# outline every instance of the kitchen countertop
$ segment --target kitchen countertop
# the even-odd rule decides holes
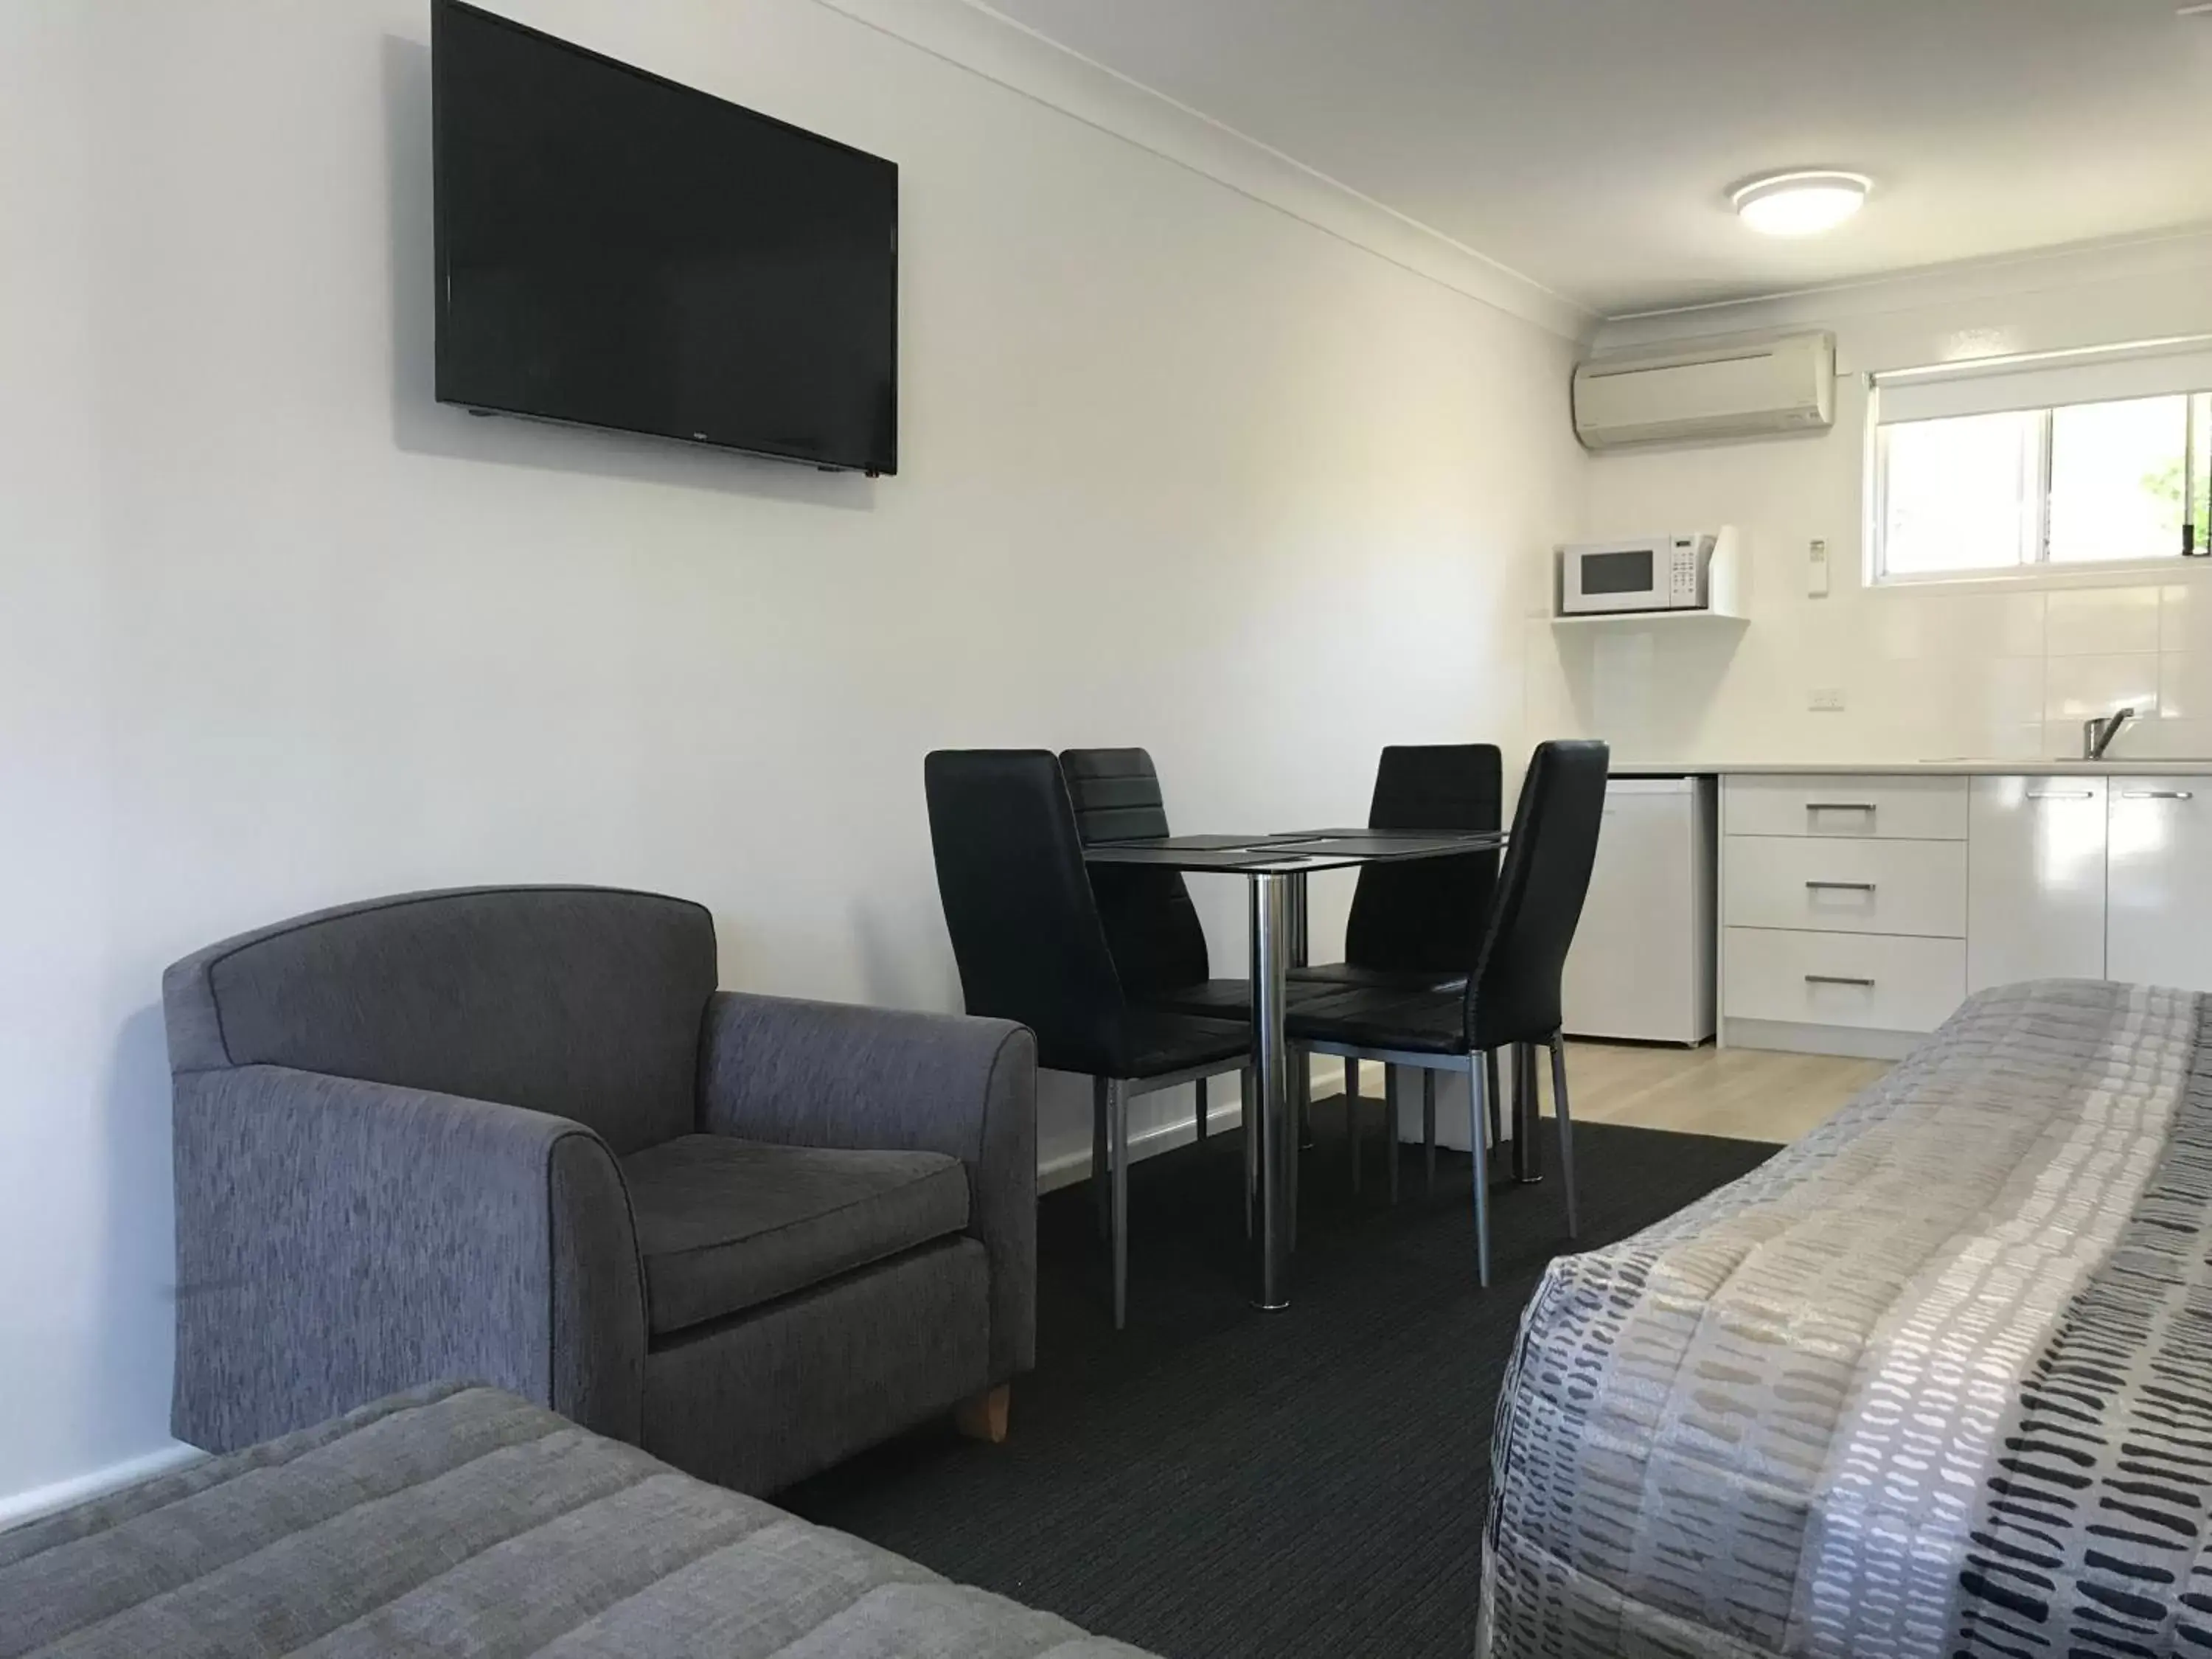
[[[2024,775],[2133,776],[2212,776],[2212,759],[2139,758],[2121,755],[2100,762],[1995,758],[1832,762],[1709,762],[1675,763],[1615,762],[1610,770],[1615,776],[1748,775],[1876,776]]]

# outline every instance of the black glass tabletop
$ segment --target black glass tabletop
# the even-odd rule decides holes
[[[1085,848],[1085,860],[1094,864],[1142,865],[1192,872],[1293,873],[1380,863],[1451,856],[1495,850],[1504,846],[1507,837],[1501,832],[1382,830],[1357,828],[1334,828],[1250,836],[1202,835],[1102,842]]]

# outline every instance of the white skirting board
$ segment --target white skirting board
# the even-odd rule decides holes
[[[1928,1033],[1811,1024],[1741,1018],[1723,1019],[1718,1046],[1875,1060],[1900,1060],[1928,1039]]]
[[[65,1480],[16,1494],[0,1496],[0,1532],[205,1459],[207,1453],[181,1443],[171,1443],[170,1446]]]

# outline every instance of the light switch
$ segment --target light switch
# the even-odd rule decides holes
[[[1808,708],[1813,712],[1844,712],[1846,708],[1846,695],[1843,687],[1814,688],[1808,696]]]
[[[1830,569],[1827,544],[1824,539],[1814,539],[1809,546],[1808,591],[1809,596],[1816,599],[1827,597],[1830,592]]]

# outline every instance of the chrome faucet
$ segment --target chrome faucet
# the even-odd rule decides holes
[[[2083,760],[2090,762],[2102,761],[2121,730],[2137,713],[2132,706],[2118,710],[2104,717],[2085,720],[2083,727]]]

